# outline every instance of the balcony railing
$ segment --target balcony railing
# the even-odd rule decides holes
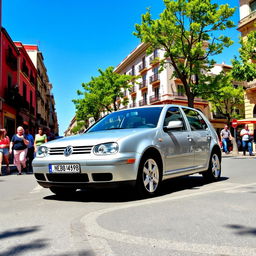
[[[139,106],[142,106],[147,105],[147,100],[140,100],[139,102]]]
[[[147,82],[148,81],[144,80],[139,84],[139,89],[146,88],[147,88],[148,84],[147,86]]]
[[[159,80],[159,74],[155,74],[151,76],[150,77],[150,83],[152,83]]]
[[[135,91],[135,86],[132,86],[130,89],[130,93],[134,93]]]
[[[155,102],[160,101],[160,95],[153,95],[155,96],[150,96],[150,103],[154,103]]]
[[[146,67],[145,63],[143,63],[139,65],[139,72],[143,71]]]

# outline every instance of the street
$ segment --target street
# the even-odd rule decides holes
[[[256,255],[256,158],[231,157],[222,159],[222,178],[220,182],[206,184],[200,174],[189,177],[174,179],[164,183],[160,195],[154,198],[146,199],[140,199],[132,192],[124,188],[119,189],[78,191],[70,198],[62,199],[58,198],[47,189],[41,188],[37,183],[33,175],[12,175],[0,177],[0,192],[1,196],[0,213],[0,256],[39,256],[80,256],[155,255],[168,256],[223,255],[242,255],[251,256]]]

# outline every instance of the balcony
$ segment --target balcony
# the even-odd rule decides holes
[[[155,74],[149,77],[151,78],[149,79],[151,84],[155,83],[160,82],[159,79],[159,74],[157,74],[159,73]]]
[[[139,72],[142,73],[146,71],[146,67],[145,63],[141,63],[139,66]]]
[[[29,111],[30,110],[30,106],[28,101],[23,97],[21,97],[21,99],[20,108],[21,108],[25,109]]]
[[[21,97],[18,91],[18,88],[15,88],[13,85],[13,87],[5,89],[4,97],[5,101],[9,106],[16,107],[20,104]]]
[[[147,82],[148,81],[144,80],[139,84],[139,89],[143,89],[148,87]]]
[[[129,89],[131,94],[135,93],[136,91],[135,90],[135,86],[133,86]]]
[[[256,11],[251,12],[248,16],[247,16],[243,18],[243,19],[239,21],[238,28],[238,30],[245,25],[254,21],[255,21],[256,17]]]
[[[160,95],[153,95],[155,96],[150,96],[150,103],[154,103],[160,101]]]
[[[139,106],[143,106],[147,105],[147,100],[140,100],[139,102]]]

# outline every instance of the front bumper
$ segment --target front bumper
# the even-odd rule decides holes
[[[68,158],[68,157],[61,156],[56,159],[56,156],[48,156],[44,158],[35,158],[33,162],[33,171],[36,178],[39,184],[44,187],[59,186],[75,187],[80,188],[87,186],[93,185],[102,186],[107,183],[111,184],[130,181],[129,182],[135,181],[137,178],[137,174],[140,158],[140,154],[128,153],[124,155],[97,157],[93,157],[85,159],[80,156],[72,157]],[[81,172],[72,174],[73,173],[49,173],[49,164],[80,164]],[[128,163],[130,159],[135,159],[135,163]]]

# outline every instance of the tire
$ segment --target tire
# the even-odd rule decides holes
[[[58,196],[69,196],[73,194],[76,190],[75,188],[71,188],[55,187],[50,187],[51,192],[52,192]]]
[[[152,196],[156,195],[159,190],[160,184],[162,180],[162,168],[161,161],[157,158],[156,157],[151,155],[144,156],[141,160],[139,167],[136,186],[138,191],[140,195],[147,196]]]
[[[214,151],[211,155],[210,159],[209,164],[208,170],[202,173],[203,176],[207,181],[212,182],[219,180],[221,176],[221,165],[220,156],[215,152]]]

